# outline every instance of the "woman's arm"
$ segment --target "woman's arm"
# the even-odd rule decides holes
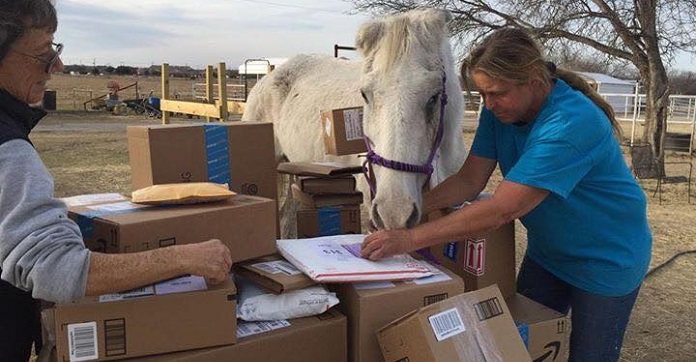
[[[457,205],[476,198],[480,192],[484,189],[491,175],[497,164],[495,160],[484,158],[469,154],[465,162],[457,173],[449,177],[432,190],[424,195],[423,205],[424,213],[427,214],[433,211]]]

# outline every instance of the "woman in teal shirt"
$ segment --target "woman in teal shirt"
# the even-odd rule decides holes
[[[559,69],[544,60],[540,47],[525,31],[504,27],[494,32],[473,50],[462,66],[462,76],[471,78],[482,96],[485,105],[470,153],[462,169],[425,196],[423,209],[427,212],[475,199],[484,188],[495,167],[499,165],[504,178],[490,199],[479,201],[448,216],[407,230],[378,231],[366,237],[362,251],[364,256],[374,260],[394,254],[411,251],[439,243],[464,239],[498,227],[519,218],[528,231],[528,247],[517,281],[518,292],[563,313],[573,310],[569,361],[607,362],[618,361],[624,333],[641,284],[649,265],[652,239],[646,215],[646,201],[644,193],[633,177],[623,158],[617,136],[621,133],[610,106],[576,74]]]

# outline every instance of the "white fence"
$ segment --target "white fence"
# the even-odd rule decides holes
[[[634,141],[637,127],[644,125],[646,106],[646,94],[628,94],[600,93],[600,95],[610,103],[614,109],[618,122],[631,122],[631,145]],[[681,126],[682,132],[688,127],[693,137],[696,127],[696,96],[690,95],[670,95],[669,100],[667,126],[669,132],[669,126],[674,125]],[[469,120],[473,119],[477,119],[483,106],[482,100],[478,92],[471,92],[471,97],[464,92],[466,102],[465,119]]]
[[[244,102],[246,99],[245,95],[245,91],[249,91],[254,84],[250,82],[246,87],[245,84],[240,82],[241,83],[227,83],[227,101],[233,101]],[[191,91],[193,99],[202,100],[207,98],[206,93],[206,83],[193,83],[192,86],[192,91]],[[214,92],[213,97],[215,98],[219,98],[217,93],[218,85],[217,83],[214,83],[213,88]]]

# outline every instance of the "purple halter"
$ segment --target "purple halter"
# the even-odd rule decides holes
[[[443,137],[443,128],[445,109],[447,103],[446,84],[446,76],[443,71],[442,91],[440,99],[440,114],[438,127],[436,136],[427,162],[422,165],[417,165],[386,159],[377,154],[372,148],[373,143],[366,134],[363,136],[368,151],[365,156],[366,158],[363,164],[363,172],[370,187],[371,194],[371,198],[374,198],[376,191],[376,182],[374,175],[373,168],[375,164],[380,166],[399,171],[415,173],[421,173],[427,175],[426,183],[429,182],[431,175],[434,170],[432,163],[434,159]]]

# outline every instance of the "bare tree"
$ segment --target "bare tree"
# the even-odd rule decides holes
[[[690,95],[696,95],[696,73],[694,72],[673,71],[668,74],[669,78],[671,92],[675,94]]]
[[[566,58],[573,54],[587,54],[590,49],[594,55],[603,57],[610,62],[635,66],[647,93],[646,106],[646,125],[641,141],[650,143],[658,156],[662,157],[662,141],[665,133],[670,91],[665,64],[671,64],[677,51],[696,52],[696,0],[570,0],[553,1],[541,0],[519,0],[515,1],[487,0],[346,0],[355,4],[356,10],[377,13],[402,11],[418,7],[435,7],[450,10],[455,18],[452,24],[452,32],[464,42],[475,42],[493,30],[505,26],[513,26],[530,30],[552,52],[562,53]]]

